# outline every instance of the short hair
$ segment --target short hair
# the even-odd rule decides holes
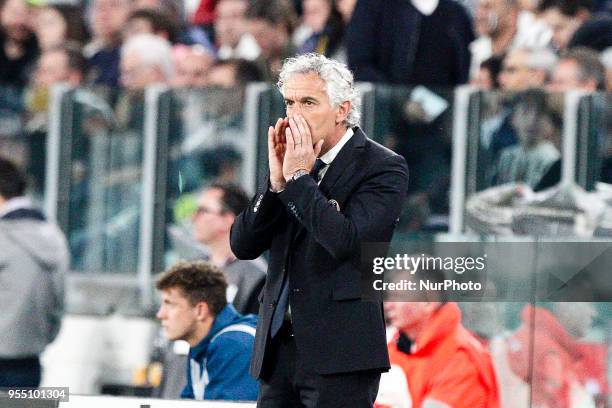
[[[66,24],[66,40],[77,43],[82,47],[89,39],[90,35],[85,21],[83,17],[84,11],[82,7],[70,4],[54,4],[46,4],[44,7],[52,9],[58,12],[64,20]]]
[[[233,59],[217,60],[213,65],[213,67],[217,67],[230,66],[234,68],[235,72],[235,79],[237,84],[243,86],[251,82],[258,82],[263,81],[264,77],[262,72],[256,63],[244,59],[232,58]]]
[[[245,12],[245,19],[261,19],[273,25],[282,24],[288,33],[292,33],[297,25],[297,18],[294,7],[286,0],[251,0]]]
[[[245,210],[249,204],[249,199],[245,191],[237,185],[233,183],[219,181],[211,184],[207,189],[219,189],[223,193],[221,199],[222,210],[230,212],[236,216]]]
[[[157,9],[144,8],[142,9],[137,9],[130,14],[128,18],[128,22],[137,19],[143,19],[148,21],[151,25],[154,33],[165,32],[168,34],[168,41],[175,43],[178,29],[178,25],[169,14]]]
[[[344,123],[350,127],[359,125],[361,115],[360,108],[361,102],[359,94],[354,85],[354,80],[353,73],[349,70],[345,64],[339,62],[328,58],[323,55],[315,53],[309,53],[286,59],[283,64],[277,85],[281,93],[283,94],[284,86],[291,76],[298,74],[316,73],[326,84],[325,88],[332,104],[337,106],[346,101],[351,102],[351,108],[347,117]]]
[[[560,60],[573,60],[578,66],[578,79],[583,82],[590,80],[594,80],[597,85],[597,89],[602,89],[605,82],[605,69],[601,61],[598,53],[588,48],[582,47],[576,47],[568,50],[561,54]]]
[[[0,157],[0,195],[3,199],[7,200],[24,195],[26,188],[26,181],[25,177],[16,164],[7,159]]]
[[[544,117],[548,118],[555,131],[561,130],[563,122],[562,114],[555,109],[554,108],[551,99],[552,95],[548,95],[542,88],[530,88],[515,95],[514,94],[513,107],[514,112],[517,112],[519,106],[524,106],[527,110],[535,112],[537,117]]]
[[[224,273],[217,267],[208,262],[202,261],[180,261],[162,274],[156,283],[157,290],[165,290],[176,288],[181,290],[189,302],[194,306],[200,302],[206,302],[213,315],[217,316],[227,304],[226,296],[227,282]]]
[[[121,49],[121,58],[125,58],[125,56],[135,52],[141,59],[142,63],[150,67],[159,67],[168,81],[172,78],[174,71],[171,46],[168,41],[154,34],[138,34],[128,39]]]
[[[488,70],[491,76],[492,82],[494,88],[499,88],[499,76],[501,72],[502,67],[502,63],[504,56],[503,54],[499,55],[494,55],[487,59],[483,61],[480,65],[480,69]]]
[[[577,16],[580,11],[583,10],[593,11],[594,7],[594,2],[591,0],[541,0],[538,6],[538,12],[544,12],[550,9],[558,9],[560,13],[566,16],[573,17]]]

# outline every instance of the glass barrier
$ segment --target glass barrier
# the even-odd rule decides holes
[[[605,184],[597,183],[608,179],[609,111],[610,95],[573,92],[552,94],[539,89],[518,93],[472,91],[468,96],[468,103],[455,117],[456,130],[454,152],[455,168],[452,194],[451,231],[457,233],[467,230],[487,234],[546,236],[611,236],[612,213],[608,203],[610,193]],[[587,219],[586,224],[581,224],[581,217]]]
[[[568,302],[526,303],[461,303],[464,326],[471,330],[488,349],[492,358],[498,382],[502,408],[561,407],[569,408],[590,407],[606,407],[609,396],[609,374],[612,364],[608,350],[612,342],[611,334],[612,322],[612,303]]]
[[[191,222],[198,205],[198,193],[204,188],[214,182],[229,182],[237,184],[250,193],[254,191],[254,168],[256,153],[254,137],[247,128],[245,114],[246,88],[206,88],[196,89],[174,90],[163,96],[167,101],[169,108],[166,116],[160,116],[160,122],[167,122],[168,142],[167,153],[159,158],[164,162],[162,168],[166,168],[166,192],[163,198],[167,204],[164,216],[166,220],[164,241],[166,258],[162,264],[168,266],[178,259],[187,259],[205,256],[206,249],[196,241],[191,230]]]
[[[596,93],[581,97],[578,108],[576,146],[576,183],[588,191],[594,190],[597,182],[612,184],[612,98],[612,93]]]
[[[67,235],[72,256],[71,270],[87,273],[137,274],[138,262],[140,217],[141,204],[143,148],[143,133],[145,104],[143,94],[125,92],[116,94],[99,90],[79,89],[66,94],[62,115],[62,121],[71,123],[69,134],[62,134],[62,157],[67,158],[59,163],[63,170],[59,173],[67,176],[60,179],[60,192],[65,188],[68,193],[68,201],[58,209],[58,219]]]
[[[469,144],[473,146],[468,157],[467,171],[468,198],[471,193],[508,183],[524,183],[536,192],[552,186],[559,182],[560,178],[563,128],[563,94],[547,94],[539,89],[522,93],[489,92],[476,94],[471,100],[470,109],[477,111],[478,122],[470,124]]]
[[[365,100],[364,107],[373,107],[373,112],[364,112],[371,132],[368,136],[405,157],[409,170],[409,197],[398,227],[398,232],[412,233],[420,231],[445,231],[448,227],[448,221],[452,131],[453,103],[453,90],[428,88],[421,86],[410,88],[377,85],[373,93],[373,101]]]
[[[612,371],[612,357],[609,352],[612,341],[612,288],[609,278],[609,266],[612,261],[612,241],[561,242],[541,241],[527,237],[500,241],[492,236],[489,241],[482,238],[439,234],[434,238],[409,241],[396,239],[391,246],[387,257],[392,258],[406,254],[413,259],[405,263],[394,263],[384,281],[403,284],[400,289],[388,289],[383,293],[388,301],[402,302],[402,309],[407,317],[400,321],[410,326],[407,333],[419,333],[414,327],[427,327],[421,302],[442,301],[457,302],[462,312],[461,323],[490,354],[495,371],[502,408],[562,407],[566,408],[605,407],[610,397],[609,385]],[[421,282],[453,282],[446,290],[432,289]],[[468,258],[476,259],[476,266],[480,256],[485,269],[471,268]],[[404,265],[420,260],[420,266],[409,271]],[[481,283],[483,290],[467,288],[468,283]],[[448,367],[449,372],[456,372],[460,367]],[[461,289],[454,288],[461,284],[467,285]],[[435,354],[433,347],[426,355]],[[390,333],[397,329],[390,326]]]
[[[28,91],[25,95],[17,90],[9,87],[0,87],[0,154],[11,159],[24,170],[28,178],[28,191],[37,204],[42,204],[45,184],[45,158],[47,134],[49,98],[48,92],[36,91]]]

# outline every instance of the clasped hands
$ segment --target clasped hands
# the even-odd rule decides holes
[[[270,126],[268,130],[268,149],[270,173],[270,182],[272,191],[282,191],[295,172],[299,170],[310,172],[321,150],[324,140],[322,139],[313,145],[312,137],[309,126],[303,116],[299,115],[295,115],[290,118],[286,118],[278,119],[274,127]]]

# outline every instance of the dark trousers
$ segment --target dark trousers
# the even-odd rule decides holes
[[[0,359],[0,387],[38,387],[41,379],[41,367],[38,357],[34,357],[30,358],[10,359]]]
[[[295,342],[292,332],[290,323],[285,323],[270,345],[272,354],[268,360],[260,386],[259,396],[257,404],[257,408],[285,408],[289,407],[320,408],[371,408],[375,400],[378,390],[381,373],[376,370],[361,371],[337,374],[321,375],[304,368],[297,353]]]

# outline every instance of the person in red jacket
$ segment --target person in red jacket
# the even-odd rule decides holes
[[[589,329],[597,311],[590,302],[552,303],[549,310],[528,304],[523,309],[521,313],[522,325],[508,337],[496,339],[492,342],[491,349],[496,364],[504,405],[515,407],[527,406],[529,399],[526,392],[520,389],[528,386],[531,390],[530,400],[533,406],[549,408],[595,407],[592,393],[596,395],[605,395],[607,388],[605,370],[596,360],[607,361],[605,345],[578,341]]]
[[[472,333],[461,325],[461,312],[456,302],[385,302],[386,317],[397,330],[388,347],[392,368],[388,376],[389,382],[383,376],[377,401],[377,407],[408,408],[500,408],[498,386],[490,355]],[[402,378],[406,381],[402,385]]]

